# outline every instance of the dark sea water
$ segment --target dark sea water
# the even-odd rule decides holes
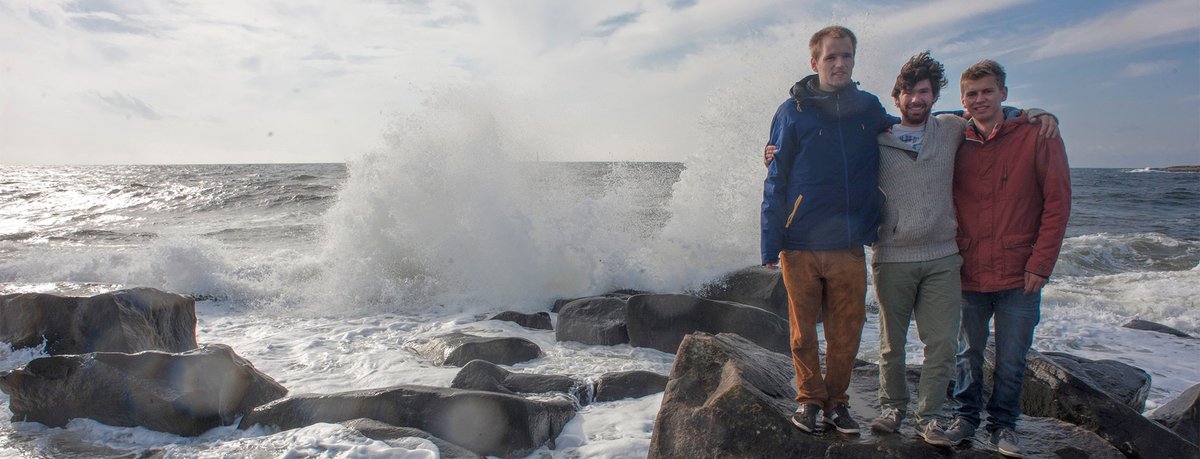
[[[417,154],[409,160],[386,156],[342,164],[117,166],[0,166],[0,293],[35,291],[95,292],[122,286],[148,286],[198,297],[199,342],[224,342],[294,392],[331,392],[408,383],[448,386],[454,370],[432,368],[404,348],[411,340],[451,330],[522,336],[538,343],[547,353],[523,370],[585,377],[606,371],[640,369],[668,373],[671,355],[637,348],[562,345],[549,334],[477,321],[478,316],[506,309],[543,311],[551,299],[628,288],[673,292],[692,287],[726,271],[757,263],[761,164],[724,159],[708,163],[555,163],[466,162],[442,166]],[[1034,347],[1126,362],[1147,369],[1155,378],[1148,406],[1154,408],[1200,380],[1200,369],[1193,362],[1200,345],[1119,327],[1132,318],[1157,321],[1196,335],[1200,327],[1200,174],[1121,169],[1072,169],[1073,209],[1060,261],[1046,293]],[[77,420],[64,429],[52,429],[0,420],[0,456],[103,457],[254,455],[272,457],[355,450],[419,455],[427,445],[399,449],[367,441],[333,425],[288,432],[217,430],[198,440]],[[645,456],[657,398],[589,407],[548,457]],[[0,370],[17,367],[40,354],[35,350],[10,350],[0,343]],[[878,323],[872,316],[864,331],[861,357],[872,361],[878,353]],[[920,362],[919,346],[907,352],[913,364]],[[0,412],[7,412],[7,396],[0,397]]]

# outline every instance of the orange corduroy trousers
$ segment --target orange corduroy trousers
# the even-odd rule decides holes
[[[797,380],[797,399],[800,403],[815,404],[828,412],[837,406],[848,402],[847,390],[860,344],[865,317],[866,269],[863,247],[846,249],[815,251],[784,250],[781,254],[782,275],[789,298],[790,343]],[[822,315],[826,343],[824,376],[821,371],[816,324]]]

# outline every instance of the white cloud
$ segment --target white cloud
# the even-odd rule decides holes
[[[1041,46],[1031,54],[1035,60],[1059,56],[1106,51],[1142,49],[1148,47],[1196,40],[1200,29],[1200,9],[1195,0],[1162,0],[1149,3],[1138,3],[1132,7],[1111,12],[1052,33],[1042,40]]]
[[[1147,76],[1166,72],[1180,67],[1181,62],[1177,60],[1157,60],[1153,61],[1149,61],[1130,63],[1121,71],[1120,76],[1128,78],[1134,78]]]
[[[429,95],[466,86],[485,88],[502,102],[497,117],[541,159],[621,159],[680,160],[699,146],[706,125],[700,113],[722,113],[743,123],[725,135],[761,142],[768,119],[792,82],[807,72],[807,38],[816,28],[836,22],[850,26],[861,38],[855,77],[886,100],[897,68],[909,56],[927,48],[946,64],[951,75],[978,58],[1028,53],[1027,33],[996,26],[979,33],[968,27],[1020,8],[1033,8],[1029,0],[911,2],[897,6],[882,1],[840,5],[814,0],[683,1],[679,0],[615,0],[604,2],[564,2],[557,0],[288,1],[282,2],[0,0],[0,117],[2,162],[282,162],[341,161],[375,148],[396,114],[412,114]],[[956,106],[955,97],[943,96],[943,105]]]

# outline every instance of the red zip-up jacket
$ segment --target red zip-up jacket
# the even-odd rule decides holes
[[[1063,142],[1060,138],[1046,139],[1039,135],[1037,126],[1029,124],[1026,114],[1005,121],[989,138],[982,138],[969,122],[964,141],[957,153],[953,188],[958,224],[957,242],[963,259],[962,286],[963,291],[995,292],[1024,286],[1024,273],[1028,272],[1049,278],[1057,260],[1070,214],[1071,192],[1069,169]]]

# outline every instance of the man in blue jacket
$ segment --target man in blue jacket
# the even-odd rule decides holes
[[[792,354],[797,378],[797,398],[800,404],[791,420],[801,431],[814,432],[818,410],[824,412],[824,422],[844,433],[859,433],[858,423],[849,415],[847,391],[865,320],[866,269],[863,246],[876,242],[882,196],[878,188],[879,149],[876,135],[891,125],[877,96],[857,89],[852,77],[856,47],[856,36],[846,27],[830,26],[819,31],[810,38],[811,68],[818,73],[804,78],[790,89],[791,97],[780,106],[772,123],[769,143],[779,148],[767,170],[762,208],[762,264],[780,268],[789,296],[789,317]],[[826,344],[824,377],[820,367],[815,319],[823,315]]]

